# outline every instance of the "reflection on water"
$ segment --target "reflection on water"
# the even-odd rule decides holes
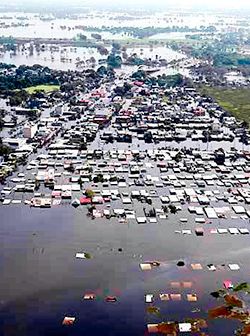
[[[83,61],[83,66],[87,67],[91,66],[90,58],[95,58],[98,67],[98,60],[105,59],[108,57],[100,54],[96,48],[72,47],[59,47],[51,49],[51,46],[47,46],[46,50],[39,53],[34,50],[34,52],[31,56],[28,50],[28,45],[24,51],[20,50],[15,54],[12,52],[6,52],[1,54],[0,61],[4,63],[10,63],[17,66],[25,64],[27,65],[40,64],[44,66],[47,66],[53,69],[64,70],[81,70],[82,68],[78,68],[76,64],[79,61]],[[128,55],[135,53],[142,58],[152,58],[153,61],[157,56],[170,62],[170,61],[183,58],[183,54],[174,51],[166,47],[153,47],[155,48],[145,47],[142,48],[137,47],[133,48],[128,48],[127,51]],[[106,47],[110,51],[111,47]]]

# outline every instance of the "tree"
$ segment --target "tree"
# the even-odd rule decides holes
[[[88,215],[91,216],[93,215],[93,211],[97,208],[93,205],[89,207],[88,208]]]
[[[24,90],[18,90],[20,91],[15,91],[12,95],[9,100],[10,106],[18,106],[22,105],[23,102],[26,102],[29,97],[29,94]]]
[[[182,155],[180,151],[174,156],[176,157],[172,158],[177,162],[180,162],[182,158]]]
[[[249,126],[249,123],[245,120],[243,120],[242,125],[243,128],[247,128],[248,130]]]
[[[102,46],[98,46],[97,49],[101,55],[108,55],[109,53],[108,49]]]
[[[0,117],[0,131],[1,131],[4,125],[4,121],[2,117]]]
[[[175,205],[171,204],[170,203],[169,208],[170,212],[174,214],[177,212],[177,209]]]
[[[86,189],[85,192],[86,197],[91,198],[93,198],[95,196],[95,192],[94,191],[90,189]]]
[[[93,56],[89,59],[90,63],[91,63],[95,64],[96,62],[96,60]]]
[[[142,70],[138,70],[138,71],[133,73],[132,76],[133,79],[142,80],[146,79],[146,72]]]
[[[113,50],[116,51],[120,51],[121,47],[120,43],[117,42],[113,42],[112,45]]]
[[[107,70],[105,66],[102,66],[98,68],[97,71],[98,74],[103,77],[103,76],[107,75]]]
[[[80,178],[79,176],[78,183],[79,184],[81,189],[82,189],[83,183],[81,176]]]
[[[74,173],[75,169],[73,164],[72,161],[69,165],[69,167],[67,169],[69,172]]]
[[[97,40],[101,40],[102,38],[102,36],[101,35],[96,33],[92,33],[91,36],[92,37]]]
[[[79,150],[82,151],[87,149],[87,145],[85,141],[86,140],[81,139],[79,146]]]
[[[27,163],[27,157],[26,156],[22,156],[18,158],[18,162],[22,165],[26,165]]]
[[[113,68],[117,68],[121,67],[122,61],[121,57],[119,55],[111,54],[110,54],[107,59],[107,63],[109,67]]]
[[[93,178],[93,182],[96,183],[103,183],[104,181],[103,175],[101,174],[99,174]]]
[[[39,190],[40,186],[40,182],[37,180],[35,180],[35,189],[36,191]]]
[[[80,34],[77,35],[78,39],[81,41],[86,41],[87,39],[88,38],[84,35],[80,33]]]
[[[38,117],[40,113],[36,110],[30,110],[28,114],[28,119],[31,121],[35,121]]]
[[[8,146],[3,144],[2,141],[1,137],[0,140],[0,156],[2,156],[6,159],[8,159],[9,155],[13,152],[13,149],[12,148]]]
[[[130,57],[127,58],[127,61],[131,63],[132,65],[136,65],[139,66],[144,64],[145,63],[143,59],[139,58],[136,53],[134,54]]]

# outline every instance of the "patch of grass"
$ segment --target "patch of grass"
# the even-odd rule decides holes
[[[61,89],[59,85],[36,85],[38,86],[33,86],[26,88],[25,87],[25,91],[26,91],[30,94],[32,94],[38,91],[45,91],[43,92],[47,93]]]
[[[226,88],[210,87],[206,86],[201,88],[201,93],[207,95],[211,97],[224,109],[229,112],[239,120],[245,121],[250,123],[250,93],[249,89],[245,88],[234,89],[230,88]]]

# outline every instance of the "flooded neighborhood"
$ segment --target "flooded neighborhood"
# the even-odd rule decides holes
[[[0,291],[0,335],[110,335],[114,336],[137,335],[249,335],[250,284],[249,279],[250,206],[249,57],[247,52],[250,39],[249,16],[243,15],[199,12],[195,13],[174,11],[156,12],[84,10],[80,12],[34,12],[31,7],[25,11],[7,6],[0,14],[0,209],[0,262],[1,268]]]

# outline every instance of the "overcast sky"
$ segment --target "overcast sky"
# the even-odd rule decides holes
[[[108,6],[115,5],[116,7],[120,6],[123,7],[124,5],[134,7],[132,6],[144,8],[153,7],[167,7],[169,6],[177,8],[204,7],[208,8],[233,9],[244,10],[244,8],[250,8],[250,0],[125,0],[127,1],[121,0],[14,0],[10,1],[4,0],[0,0],[0,5],[4,5],[9,3],[24,4],[41,5],[50,4],[63,5],[67,4],[72,6],[73,5],[89,6],[90,5],[99,5],[103,7]]]

